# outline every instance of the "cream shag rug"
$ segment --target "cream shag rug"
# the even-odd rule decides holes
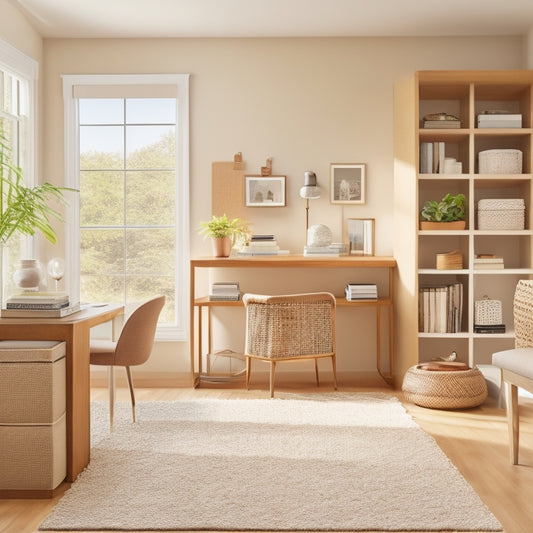
[[[205,399],[171,402],[140,402],[137,406],[137,424],[131,424],[131,409],[128,403],[118,403],[113,435],[108,432],[107,405],[103,402],[92,403],[92,441],[91,462],[41,525],[40,530],[229,530],[400,531],[501,531],[501,526],[431,437],[421,430],[395,398],[384,395],[339,393],[304,396],[292,395],[277,399],[219,400]]]

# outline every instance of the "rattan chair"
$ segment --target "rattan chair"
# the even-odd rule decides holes
[[[493,354],[492,361],[494,365],[501,368],[502,382],[506,384],[508,428],[510,448],[510,457],[512,464],[518,464],[519,440],[519,420],[518,397],[518,386],[533,393],[533,280],[520,280],[517,285],[514,297],[513,313],[514,311],[515,348],[499,352]]]
[[[332,359],[334,386],[337,390],[335,331],[335,297],[331,294],[324,292],[274,296],[245,294],[243,300],[246,310],[246,337],[245,344],[246,370],[246,385],[249,389],[251,364],[252,359],[264,360],[270,364],[270,397],[274,396],[275,371],[277,362],[314,359],[316,384],[319,385],[318,368],[318,359],[328,357]]]
[[[165,302],[165,296],[158,296],[144,302],[131,314],[125,323],[117,341],[95,339],[90,341],[90,364],[108,366],[109,409],[110,415],[110,430],[113,430],[115,391],[114,366],[125,366],[131,398],[133,423],[135,420],[135,396],[130,367],[142,364],[148,360],[153,347],[158,319]]]

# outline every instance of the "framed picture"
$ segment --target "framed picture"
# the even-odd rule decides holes
[[[286,205],[285,194],[285,176],[270,176],[266,177],[258,176],[245,176],[245,205],[248,207],[274,207]]]
[[[338,204],[365,204],[365,164],[334,164],[330,165],[330,179],[331,203]]]
[[[355,255],[359,255],[374,256],[374,235],[375,219],[363,219],[349,218],[346,222],[346,240],[349,244],[349,253]]]

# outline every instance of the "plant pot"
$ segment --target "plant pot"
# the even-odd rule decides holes
[[[462,220],[457,221],[449,222],[438,222],[420,221],[420,230],[442,230],[446,231],[453,230],[464,230],[466,226],[466,221]]]
[[[229,257],[231,251],[232,245],[232,241],[231,237],[225,237],[223,238],[212,238],[213,253],[215,257]]]

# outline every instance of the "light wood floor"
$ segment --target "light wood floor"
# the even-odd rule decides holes
[[[509,463],[506,419],[504,410],[498,409],[494,400],[490,398],[482,407],[461,411],[445,411],[424,409],[404,402],[406,408],[425,431],[432,435],[443,450],[502,524],[506,533],[529,533],[533,531],[533,400],[521,400],[521,429],[520,466],[513,466]],[[70,485],[63,483],[54,499],[47,500],[0,500],[0,533],[33,533]],[[166,389],[158,388],[137,389],[137,401],[165,401],[206,397],[229,398],[268,398],[267,383],[258,382],[251,385],[264,388],[247,391],[237,385],[220,385],[197,389],[185,388]],[[309,379],[303,379],[298,383],[291,377],[292,383],[284,383],[282,375],[277,390],[291,392],[318,392]],[[357,385],[343,386],[341,378],[339,391],[383,391],[394,392],[401,400],[401,392],[392,390],[378,382],[365,386]],[[107,398],[105,389],[92,389],[92,399],[103,400]],[[118,401],[127,401],[126,389],[118,389]],[[325,382],[319,390],[323,392],[331,392],[331,385]]]

